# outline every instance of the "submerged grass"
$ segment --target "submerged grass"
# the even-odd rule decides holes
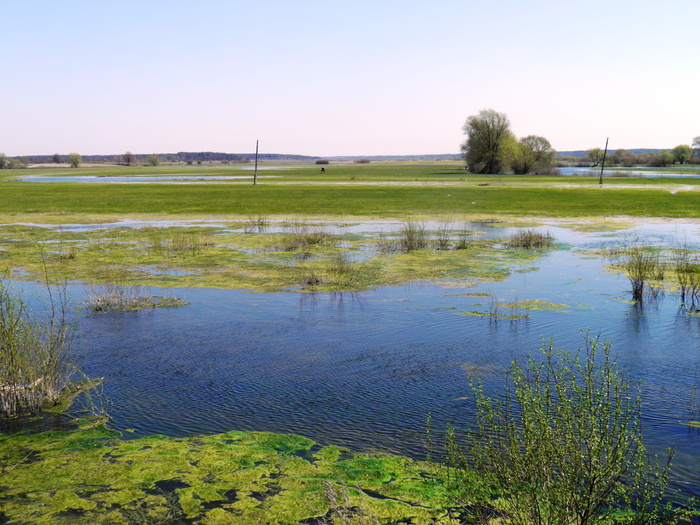
[[[468,239],[469,249],[460,249],[456,240],[452,240],[454,249],[439,250],[421,225],[408,226],[410,240],[400,241],[404,247],[423,248],[388,252],[379,251],[373,234],[336,237],[329,234],[326,227],[315,222],[307,223],[296,221],[279,230],[262,232],[240,231],[225,227],[155,227],[118,228],[77,231],[29,226],[0,227],[0,264],[12,268],[14,278],[38,281],[42,271],[39,254],[44,252],[62,278],[85,283],[94,289],[95,303],[98,309],[110,306],[103,299],[114,298],[117,309],[140,294],[139,286],[236,288],[264,291],[305,289],[298,286],[311,286],[320,291],[360,290],[418,280],[455,279],[472,281],[505,278],[514,264],[538,257],[534,252],[496,249],[497,240]],[[75,255],[71,258],[60,257],[68,247]],[[190,241],[178,243],[181,238]]]

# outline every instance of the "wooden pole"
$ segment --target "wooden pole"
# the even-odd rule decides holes
[[[254,185],[258,184],[257,183],[258,160],[258,140],[256,140],[256,144],[255,161],[254,180]]]
[[[602,185],[603,183],[603,171],[604,169],[607,152],[608,142],[609,138],[610,137],[606,138],[606,143],[601,168],[599,184]]]

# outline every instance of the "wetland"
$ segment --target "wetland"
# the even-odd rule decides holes
[[[447,206],[439,213],[411,213],[404,207],[375,218],[359,213],[330,216],[327,203],[317,214],[277,214],[246,204],[235,214],[136,213],[128,206],[102,214],[87,213],[83,201],[64,212],[20,210],[5,202],[0,230],[0,261],[10,281],[39,303],[45,270],[68,287],[80,325],[76,345],[81,373],[103,381],[92,399],[110,417],[106,427],[66,430],[85,404],[48,421],[4,421],[3,512],[9,517],[35,516],[38,522],[151,522],[170,516],[207,523],[226,523],[233,511],[241,524],[266,518],[282,523],[337,517],[343,497],[381,519],[453,522],[448,507],[429,480],[434,466],[425,462],[427,416],[439,441],[448,423],[464,431],[475,411],[468,379],[479,379],[488,393],[498,395],[511,361],[535,357],[550,337],[555,347],[573,350],[582,346],[585,332],[612,342],[612,355],[632,381],[641,385],[644,402],[642,421],[646,445],[653,454],[676,448],[670,484],[685,496],[700,495],[700,321],[694,301],[681,298],[671,262],[675,250],[700,251],[700,227],[695,200],[674,218],[655,219],[658,209],[642,217],[601,216],[580,218],[577,210],[555,217],[512,214],[469,214],[472,188],[434,186],[418,190],[461,196],[457,210]],[[630,279],[611,254],[630,246],[654,248],[668,265],[662,280],[656,275],[640,300],[632,299]],[[116,302],[94,309],[94,297],[162,298],[127,309]],[[530,230],[552,240],[535,250],[514,246],[511,240]],[[394,203],[412,204],[411,186],[392,188]],[[667,190],[650,189],[640,181],[648,201],[666,198]],[[339,209],[337,188],[320,186]],[[417,178],[447,178],[433,169]],[[53,472],[55,482],[41,481],[41,472]],[[358,176],[377,177],[376,172],[357,170]],[[460,185],[458,173],[444,183]]]

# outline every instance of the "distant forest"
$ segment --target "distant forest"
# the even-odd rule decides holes
[[[180,152],[176,153],[157,153],[160,162],[182,162],[190,164],[198,162],[208,162],[249,163],[254,160],[254,154],[237,154],[217,152]],[[112,154],[108,155],[81,155],[83,162],[92,163],[126,164],[126,154]],[[32,164],[48,163],[61,162],[67,162],[68,155],[53,154],[55,155],[32,155],[17,157],[17,159]],[[281,161],[294,160],[301,161],[318,159],[319,157],[283,154],[258,154],[259,160],[268,161]],[[148,164],[148,158],[153,154],[132,154],[131,162],[137,164]]]

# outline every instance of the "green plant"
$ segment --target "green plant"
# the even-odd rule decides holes
[[[400,235],[399,243],[401,251],[406,253],[425,248],[429,245],[428,238],[428,234],[424,223],[410,220],[403,223],[399,233]]]
[[[319,285],[323,283],[323,277],[320,273],[313,269],[307,269],[303,274],[302,279],[302,283],[309,286],[315,286]]]
[[[438,250],[447,250],[450,246],[450,238],[452,230],[452,223],[451,218],[447,217],[440,221],[436,234],[435,244]]]
[[[644,297],[645,290],[648,286],[648,281],[653,280],[663,280],[664,276],[664,268],[658,250],[647,247],[635,246],[622,247],[617,257],[617,265],[623,269],[627,274],[632,288],[632,296],[635,301],[642,302]]]
[[[539,232],[533,228],[521,228],[516,231],[506,243],[508,247],[518,249],[542,249],[550,247],[553,244],[554,240],[553,236],[549,233],[545,233]]]
[[[0,280],[0,414],[7,417],[15,417],[23,413],[33,413],[39,410],[44,403],[57,403],[62,393],[67,389],[76,370],[72,342],[74,327],[67,317],[67,299],[64,287],[47,285],[48,301],[48,310],[44,316],[31,310],[23,297],[12,289],[6,282]]]
[[[697,254],[690,251],[685,245],[672,251],[672,263],[680,289],[681,296],[681,300],[684,304],[689,303],[691,311],[697,309],[696,301],[700,296],[700,260]]]
[[[346,253],[340,252],[332,256],[328,261],[326,267],[326,272],[332,277],[332,281],[338,286],[348,288],[355,286],[363,279],[365,272],[362,264],[351,260]]]
[[[542,351],[543,359],[540,363],[530,358],[524,367],[514,361],[509,373],[505,393],[497,398],[487,397],[481,384],[472,383],[476,406],[475,422],[462,443],[453,427],[449,427],[446,442],[447,467],[444,481],[455,502],[481,522],[520,525],[585,525],[618,523],[635,524],[675,524],[679,518],[690,514],[689,509],[668,504],[666,486],[672,452],[664,463],[647,455],[643,442],[640,424],[641,397],[639,391],[632,388],[610,356],[610,344],[586,337],[586,345],[574,354],[554,350],[551,341]]]

